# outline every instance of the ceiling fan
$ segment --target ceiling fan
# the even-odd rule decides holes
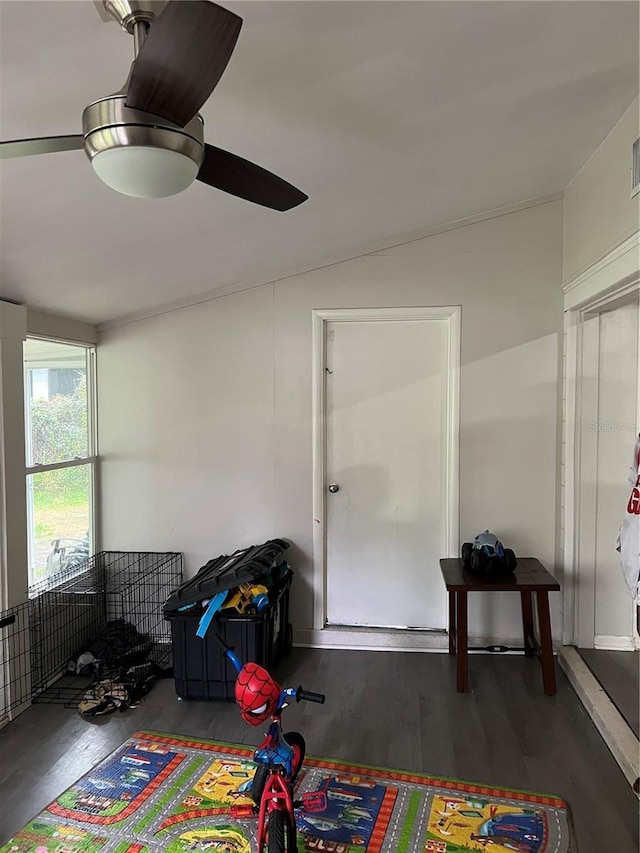
[[[149,198],[170,196],[183,191],[196,179],[213,187],[263,206],[282,211],[296,207],[308,198],[306,194],[270,172],[240,157],[204,142],[204,122],[198,111],[207,100],[223,74],[237,41],[242,23],[239,16],[207,0],[103,0],[104,9],[134,38],[134,58],[128,78],[120,90],[87,106],[82,113],[82,134],[38,138],[0,142],[0,158],[18,157],[83,148],[99,178],[113,189],[126,195]]]

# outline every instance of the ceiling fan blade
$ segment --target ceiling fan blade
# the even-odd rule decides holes
[[[20,157],[79,149],[83,149],[83,134],[75,135],[57,136],[15,140],[0,142],[0,159],[16,158]]]
[[[224,150],[205,143],[205,158],[196,179],[220,190],[272,209],[286,211],[304,202],[308,197],[305,193],[265,169]]]
[[[206,101],[221,77],[233,52],[242,24],[240,17],[207,0],[170,0],[159,17],[152,25],[135,61],[129,85],[126,103],[128,107],[145,111],[165,118],[183,127],[191,120]]]

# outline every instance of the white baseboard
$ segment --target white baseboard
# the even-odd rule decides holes
[[[360,650],[373,651],[424,652],[448,652],[449,640],[447,630],[435,630],[427,631],[417,630],[349,627],[343,626],[327,626],[322,630],[294,629],[294,645],[299,647]],[[510,647],[521,648],[523,644],[523,638],[491,638],[469,636],[468,646],[477,646],[502,645]]]
[[[301,647],[384,651],[440,652],[448,650],[448,634],[444,631],[410,631],[379,629],[353,628],[344,626],[336,627],[326,627],[321,630],[310,630],[298,629],[294,631],[294,644]]]
[[[630,784],[632,787],[640,775],[640,742],[604,690],[576,649],[570,646],[563,646],[558,653],[558,661],[585,708]]]
[[[628,636],[606,635],[596,635],[594,638],[594,648],[600,650],[634,651],[636,647],[633,637]]]

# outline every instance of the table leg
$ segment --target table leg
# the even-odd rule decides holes
[[[449,601],[449,654],[455,654],[456,650],[456,594],[455,590],[451,590],[448,595]]]
[[[457,666],[457,692],[468,692],[469,688],[468,681],[468,643],[467,620],[467,591],[458,590],[456,594],[456,644]]]
[[[544,691],[546,695],[554,695],[556,692],[556,685],[550,619],[548,597],[548,592],[545,590],[537,590],[536,594],[540,640],[540,655],[543,673],[543,681]]]
[[[532,595],[530,590],[520,590],[523,627],[524,644],[525,654],[528,657],[534,657],[536,649],[534,629],[532,601]]]

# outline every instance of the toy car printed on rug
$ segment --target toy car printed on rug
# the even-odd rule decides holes
[[[79,780],[14,837],[0,846],[0,853],[182,853],[205,850],[221,853],[249,853],[256,848],[256,819],[232,817],[241,805],[252,805],[248,792],[255,769],[250,748],[161,734],[139,732]],[[325,810],[297,814],[298,853],[321,851],[336,853],[559,853],[576,853],[568,805],[557,797],[484,786],[385,769],[307,758],[298,785],[298,795],[324,791]]]

